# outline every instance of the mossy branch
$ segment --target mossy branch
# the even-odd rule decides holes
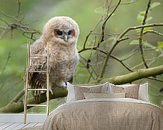
[[[1,108],[0,109],[0,113],[16,113],[23,112],[24,110],[24,103],[23,101],[19,101],[17,102],[11,102],[5,106]],[[54,94],[52,94],[54,95],[50,94],[50,99],[53,99],[61,97],[65,97],[67,94],[67,89],[65,88],[56,88]],[[29,103],[27,104],[38,104],[46,102],[46,93],[45,93],[41,95],[38,100],[34,100],[36,99],[33,97],[29,98],[27,102]]]
[[[101,82],[105,82],[108,81],[115,84],[121,84],[130,83],[137,80],[150,77],[153,76],[159,75],[163,74],[163,65],[160,65],[160,66],[149,68],[144,69],[140,69],[134,72],[130,72],[130,73],[124,75],[118,76],[111,78],[102,79]]]
[[[159,75],[163,74],[163,65],[160,65],[160,66],[149,68],[137,70],[138,71],[128,73],[128,74],[123,75],[114,77],[112,78],[107,78],[100,81],[102,82],[110,82],[116,84],[121,84],[130,83],[137,80],[150,77],[153,76]],[[24,110],[24,106],[23,101],[20,101],[16,102],[12,102],[5,106],[1,108],[0,107],[0,112],[3,113],[14,113],[23,112]],[[50,99],[54,99],[60,97],[65,97],[67,94],[67,89],[65,88],[57,88],[54,93],[54,95],[51,95],[50,93]],[[36,101],[33,97],[28,100],[28,103],[33,104],[38,104],[42,103],[46,101],[46,95],[44,94],[43,93],[40,97],[40,99]]]

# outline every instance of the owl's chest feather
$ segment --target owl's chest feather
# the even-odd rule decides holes
[[[79,60],[78,55],[76,48],[63,47],[57,48],[59,47],[52,47],[54,48],[50,48],[49,51],[49,61],[52,66],[56,68],[60,67],[60,68],[64,67],[63,68],[67,66],[68,67],[70,67],[76,65],[78,61]]]

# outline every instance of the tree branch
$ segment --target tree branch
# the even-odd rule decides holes
[[[144,32],[143,35],[148,34],[146,33],[151,33],[161,36],[163,36],[163,33],[153,30],[148,30]]]
[[[145,59],[144,55],[143,44],[142,46],[143,38],[142,40],[143,36],[144,28],[145,27],[141,28],[139,38],[139,46],[141,54],[141,57],[145,67],[148,68],[148,66]],[[151,2],[151,0],[149,0],[147,6],[147,8],[145,12],[144,18],[142,24],[143,25],[147,24],[146,23],[147,17],[148,17],[148,13],[150,8]]]
[[[101,82],[105,82],[108,81],[115,84],[121,84],[130,83],[137,80],[150,77],[153,76],[159,75],[163,74],[163,65],[160,65],[160,66],[149,68],[144,69],[140,69],[134,72],[131,72],[131,73],[119,76],[118,76],[111,78],[102,79]]]
[[[106,17],[102,25],[102,27],[101,38],[100,43],[104,41],[105,33],[105,27],[107,22],[111,16],[112,16],[119,6],[121,2],[121,0],[119,0],[117,4],[113,10],[110,14],[110,15]],[[99,44],[98,42],[98,46],[99,48]]]
[[[116,84],[121,84],[130,83],[137,80],[144,78],[148,78],[149,77],[163,74],[163,65],[162,65],[155,67],[151,68],[141,69],[134,72],[129,73],[124,75],[118,76],[111,78],[107,78],[100,81],[102,82],[110,82]],[[20,102],[14,102],[10,103],[7,105],[1,108],[0,107],[0,112],[3,113],[12,113],[23,112],[24,109],[24,105],[22,101],[18,101]],[[54,99],[60,97],[65,97],[67,94],[67,92],[66,88],[57,88],[54,93],[54,95],[51,95],[50,93],[50,99]],[[46,95],[45,93],[40,96],[39,100],[36,101],[33,97],[28,100],[28,103],[33,104],[38,104],[42,103],[46,101]]]
[[[22,96],[23,96],[25,92],[24,89],[20,91],[10,102],[11,103],[18,102]]]
[[[24,110],[24,105],[23,101],[18,101],[20,102],[14,102],[10,103],[5,106],[1,108],[0,109],[0,113],[16,113],[23,112]],[[61,97],[65,97],[67,95],[67,91],[66,88],[56,88],[54,93],[53,96],[50,92],[50,99],[53,99]],[[28,104],[38,104],[46,102],[46,93],[45,93],[41,95],[37,101],[34,97],[28,99]],[[30,107],[29,107],[27,108],[32,108]]]
[[[155,23],[153,24],[148,24],[136,26],[127,28],[126,30],[119,35],[117,39],[114,43],[112,48],[111,49],[107,54],[106,58],[104,62],[104,64],[102,68],[101,74],[99,78],[99,82],[101,78],[102,79],[104,75],[104,73],[106,69],[107,64],[110,56],[115,48],[120,42],[119,40],[123,38],[123,36],[124,36],[130,31],[142,28],[152,27],[163,26],[163,23]]]
[[[107,55],[107,52],[104,51],[97,47],[92,47],[94,48],[89,47],[91,48],[85,48],[79,51],[78,53],[81,53],[85,51],[92,50],[96,50],[106,55]],[[110,55],[110,57],[117,61],[129,71],[133,71],[123,62],[123,58],[122,60],[117,57],[113,55]],[[123,40],[124,40],[124,39],[123,38]]]

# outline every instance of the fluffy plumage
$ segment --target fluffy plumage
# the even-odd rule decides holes
[[[36,41],[34,43],[31,47],[31,55],[36,54],[43,55],[47,53],[47,47],[49,47],[49,62],[50,88],[53,89],[58,86],[66,86],[65,82],[66,82],[72,78],[74,71],[75,73],[75,68],[79,60],[79,56],[76,47],[77,42],[79,34],[79,28],[76,22],[72,19],[69,17],[62,16],[58,17],[55,17],[51,19],[45,24],[41,37]],[[46,86],[46,73],[34,72],[29,74],[29,85],[33,88],[45,88]],[[30,71],[45,70],[47,66],[47,61],[46,57],[42,58],[37,58],[33,60],[31,60],[31,65],[29,69]],[[39,93],[35,91],[35,96],[39,95]],[[36,64],[40,64],[41,65],[36,65]]]

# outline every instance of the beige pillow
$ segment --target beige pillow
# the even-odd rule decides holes
[[[139,87],[139,85],[137,84],[130,84],[118,85],[110,84],[111,88],[112,88],[112,92],[115,93],[126,93],[125,97],[127,98],[131,98],[138,99]]]
[[[125,98],[125,93],[107,93],[109,94],[103,93],[84,93],[84,97],[87,99],[98,98]]]
[[[150,102],[148,94],[148,83],[143,83],[145,84],[140,84],[138,96],[138,99],[141,100],[148,102]]]
[[[67,97],[67,101],[65,102],[69,102],[79,100],[85,99],[84,94],[85,93],[106,93],[111,92],[111,87],[110,87],[108,82],[105,82],[107,83],[97,85],[85,86],[81,85],[83,86],[76,86],[69,83],[67,85],[68,94]]]
[[[109,88],[109,84],[107,83],[103,84],[102,84],[90,86],[86,86],[74,87],[74,91],[76,99],[77,100],[85,99],[84,94],[85,93],[107,93],[109,89],[107,88]]]

